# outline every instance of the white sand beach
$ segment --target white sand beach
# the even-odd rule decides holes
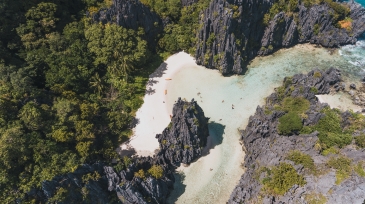
[[[238,130],[244,129],[248,122],[249,116],[254,114],[258,105],[263,105],[265,97],[272,93],[275,87],[280,86],[284,77],[300,73],[305,73],[316,67],[323,69],[334,67],[341,69],[343,77],[347,79],[359,76],[361,69],[349,63],[337,54],[332,54],[325,49],[305,44],[296,46],[292,48],[280,50],[272,55],[264,57],[258,57],[251,62],[245,75],[224,77],[216,70],[207,69],[197,65],[192,57],[186,53],[181,52],[172,56],[150,76],[150,82],[147,86],[147,92],[144,98],[144,103],[138,111],[136,116],[139,122],[134,129],[134,135],[128,144],[123,144],[121,149],[134,149],[138,155],[145,156],[152,155],[159,146],[155,135],[162,132],[169,123],[173,105],[178,97],[190,101],[193,97],[205,112],[206,117],[210,117],[209,128],[210,135],[209,140],[210,147],[206,149],[206,154],[187,167],[180,167],[175,177],[174,189],[166,202],[171,203],[226,203],[244,171],[242,167],[244,156],[239,140],[241,136]]]
[[[138,125],[133,130],[133,135],[130,141],[121,145],[121,150],[130,150],[136,151],[137,155],[144,156],[152,156],[159,145],[155,135],[161,133],[165,127],[166,128],[170,121],[170,115],[172,111],[167,109],[166,102],[166,96],[165,92],[168,88],[170,83],[174,81],[173,74],[183,67],[183,65],[195,65],[195,61],[191,56],[184,52],[180,52],[168,58],[154,73],[150,75],[150,79],[147,85],[147,92],[144,98],[144,102],[140,109],[136,112],[136,117],[138,121]]]
[[[316,95],[316,98],[317,96],[319,102],[323,103],[327,103],[331,108],[337,108],[343,111],[350,110],[350,109],[355,112],[359,111],[360,113],[362,109],[360,106],[353,104],[351,99],[349,95],[344,93],[337,93],[333,95]]]

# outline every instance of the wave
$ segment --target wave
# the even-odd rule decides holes
[[[356,66],[357,66],[361,67],[365,69],[365,33],[356,43],[355,45],[347,45],[340,48],[339,53],[342,57],[343,57],[350,63]]]

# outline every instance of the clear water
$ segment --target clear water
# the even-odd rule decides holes
[[[172,109],[174,101],[179,97],[188,99],[195,98],[211,121],[209,128],[214,148],[210,150],[209,154],[199,159],[188,167],[181,168],[180,174],[176,174],[178,182],[175,182],[175,189],[168,199],[168,203],[226,203],[233,189],[236,185],[244,171],[241,167],[244,157],[244,153],[239,142],[239,134],[238,129],[243,129],[247,124],[250,115],[254,114],[257,106],[264,104],[264,98],[274,91],[274,88],[280,85],[284,77],[293,75],[297,73],[305,73],[316,67],[320,69],[326,69],[333,67],[340,69],[345,80],[350,81],[358,81],[365,73],[362,67],[349,62],[352,55],[362,49],[358,46],[341,49],[342,55],[337,52],[331,53],[323,48],[315,48],[307,44],[281,50],[270,56],[256,58],[249,66],[248,72],[242,76],[222,77],[217,71],[191,64],[185,66],[172,77],[173,79],[167,88],[168,92],[166,102],[168,110]],[[346,49],[351,50],[348,55],[342,54]]]
[[[365,33],[357,42],[355,45],[347,45],[342,47],[339,51],[340,55],[352,64],[356,66],[361,67],[365,70]]]

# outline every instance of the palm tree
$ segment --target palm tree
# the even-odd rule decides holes
[[[122,60],[121,66],[123,75],[125,76],[125,81],[129,80],[128,79],[128,74],[135,68],[132,65],[132,63],[130,63],[127,57],[123,57]]]
[[[92,78],[91,76],[90,86],[96,88],[94,89],[98,92],[97,93],[99,97],[102,92],[104,88],[102,81],[98,73],[96,73]]]

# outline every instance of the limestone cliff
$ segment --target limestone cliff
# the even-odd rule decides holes
[[[179,98],[174,106],[172,119],[170,125],[166,127],[162,134],[158,134],[156,137],[160,143],[160,150],[152,157],[143,157],[121,158],[111,166],[100,163],[89,165],[85,164],[72,173],[57,176],[51,180],[42,182],[42,189],[29,191],[28,195],[40,201],[45,202],[52,200],[55,195],[61,192],[63,197],[61,201],[69,203],[116,203],[120,202],[128,204],[166,203],[166,199],[173,187],[175,179],[173,173],[180,164],[189,164],[201,156],[202,148],[206,146],[208,134],[208,118],[206,118],[203,111],[194,99],[190,102],[183,101]],[[114,192],[118,195],[119,200],[112,200]]]
[[[104,24],[109,23],[115,23],[121,26],[129,29],[138,30],[138,28],[143,28],[145,32],[146,39],[152,51],[156,45],[157,41],[157,35],[163,32],[163,23],[160,17],[156,13],[151,11],[147,6],[143,5],[140,1],[136,0],[113,0],[113,5],[109,8],[105,8],[101,9],[96,13],[91,16],[95,22],[100,22]]]
[[[338,127],[341,134],[350,130],[355,120],[353,113],[330,111],[327,105],[318,102],[314,94],[327,94],[331,91],[338,91],[342,89],[341,74],[336,68],[325,71],[314,70],[306,75],[300,74],[284,79],[284,85],[266,99],[266,105],[262,107],[257,107],[255,115],[251,116],[246,129],[241,132],[244,148],[246,152],[244,164],[246,171],[231,195],[228,203],[263,203],[267,204],[282,203],[311,203],[315,202],[342,203],[361,203],[365,198],[365,179],[362,174],[364,167],[361,159],[365,156],[363,149],[356,146],[352,140],[364,132],[364,127],[358,126],[353,133],[346,135],[349,139],[343,147],[323,151],[323,145],[322,140],[330,140],[337,136],[316,130],[303,133],[305,128],[312,128],[327,121],[331,114],[335,115],[331,120],[330,124],[335,124],[334,120],[338,120]],[[308,109],[301,113],[299,122],[304,128],[300,131],[294,131],[285,137],[279,130],[280,119],[288,114],[282,97],[299,98],[303,101],[308,101]],[[271,170],[283,163],[287,163],[293,166],[298,175],[302,175],[305,181],[304,183],[291,185],[280,195],[270,184],[270,179],[276,179]],[[336,167],[331,166],[333,161],[347,161]],[[290,103],[291,107],[300,107],[300,104]],[[345,170],[335,169],[347,167],[346,174],[342,174]],[[294,150],[297,157],[290,158]],[[324,125],[330,132],[332,127]],[[306,157],[306,162],[302,159]],[[278,188],[283,187],[278,184]],[[280,173],[285,174],[285,171]]]
[[[300,3],[294,13],[279,12],[265,25],[264,18],[269,11],[274,2],[273,0],[213,0],[205,11],[200,15],[200,29],[197,34],[198,41],[195,55],[197,63],[209,68],[219,69],[222,74],[239,74],[245,71],[246,63],[258,55],[267,55],[282,47],[289,47],[299,43],[308,43],[319,44],[326,47],[337,47],[341,45],[355,43],[357,37],[365,31],[365,9],[356,3],[347,3],[350,10],[349,18],[352,18],[351,28],[338,28],[334,15],[335,11],[326,3],[305,7],[303,3]]]

